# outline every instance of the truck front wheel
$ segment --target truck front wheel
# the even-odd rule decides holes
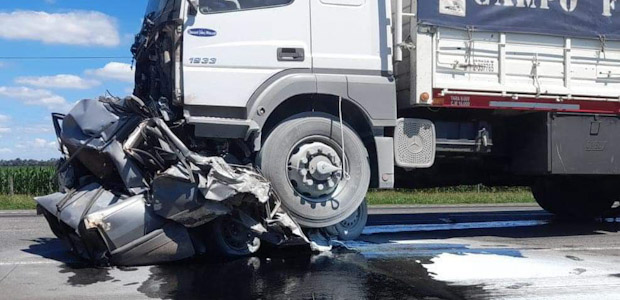
[[[314,113],[297,115],[281,123],[269,134],[257,159],[257,164],[263,173],[271,182],[274,188],[281,198],[283,206],[301,226],[308,228],[323,228],[337,224],[353,214],[363,202],[370,183],[370,170],[368,153],[359,136],[346,124],[342,125],[337,119],[327,114]],[[344,157],[343,154],[343,139],[344,141]]]
[[[532,187],[532,192],[534,197],[541,207],[547,211],[562,217],[569,218],[585,219],[598,217],[611,210],[612,205],[619,198],[613,188],[613,182],[602,178],[582,178],[560,177],[546,177],[538,180]]]

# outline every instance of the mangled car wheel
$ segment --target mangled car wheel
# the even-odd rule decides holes
[[[260,249],[261,243],[259,238],[255,236],[252,232],[228,216],[224,216],[219,218],[213,222],[211,228],[213,240],[213,251],[220,255],[228,257],[235,257],[252,255]]]
[[[311,116],[305,115],[295,116],[278,125],[268,136],[259,155],[257,162],[263,173],[271,182],[281,198],[283,205],[301,226],[309,228],[321,228],[334,225],[344,220],[355,212],[363,201],[369,185],[370,177],[370,170],[367,150],[358,135],[347,124],[343,127],[337,119],[325,114],[315,114]]]
[[[336,237],[340,240],[354,240],[360,237],[367,222],[368,216],[367,200],[364,200],[357,210],[347,218],[339,223],[335,225],[326,228],[327,232],[331,235]]]

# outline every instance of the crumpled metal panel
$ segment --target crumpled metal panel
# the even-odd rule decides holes
[[[123,247],[111,252],[111,262],[116,265],[146,265],[156,263],[162,263],[175,261],[188,258],[195,255],[195,251],[188,233],[184,227],[174,223],[168,223],[160,229],[154,231],[128,244]]]
[[[203,225],[213,220],[219,216],[225,215],[231,212],[231,208],[217,201],[209,200],[202,195],[198,183],[192,183],[189,177],[194,175],[189,173],[181,166],[173,166],[153,179],[152,188],[152,202],[155,213],[163,217],[179,223],[191,228]]]
[[[105,182],[115,178],[120,178],[130,193],[135,195],[143,192],[148,189],[141,172],[136,163],[129,159],[123,150],[122,144],[119,139],[124,139],[132,132],[140,120],[134,116],[120,116],[109,110],[100,101],[92,100],[82,100],[71,110],[63,120],[61,133],[59,138],[64,146],[94,175]]]
[[[102,137],[106,140],[109,140],[110,136],[109,132],[114,130],[113,126],[118,126],[119,120],[119,116],[113,114],[108,111],[102,102],[98,101],[82,100],[77,103],[71,110],[65,120],[64,124],[68,125],[72,123],[65,122],[72,119],[84,135],[91,137]]]
[[[143,195],[138,195],[125,199],[107,207],[96,211],[87,215],[84,219],[85,229],[91,229],[96,228],[103,238],[109,250],[113,251],[130,243],[157,229],[161,228],[166,222],[166,220],[154,214],[147,206],[146,201]],[[136,216],[143,216],[137,219]]]
[[[89,211],[96,211],[118,202],[120,198],[106,190],[100,185],[96,183],[92,183],[81,188],[81,189],[64,194],[58,193],[43,197],[36,198],[36,201],[48,211],[59,218],[59,220],[63,222],[75,230],[77,230],[80,222]]]

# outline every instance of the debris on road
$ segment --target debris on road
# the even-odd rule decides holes
[[[206,253],[217,252],[226,255],[247,255],[257,251],[262,241],[278,246],[299,245],[307,244],[316,250],[328,250],[329,241],[319,232],[312,232],[318,242],[311,242],[301,228],[282,208],[281,203],[268,181],[255,169],[249,166],[233,165],[220,156],[195,152],[191,134],[184,134],[193,129],[181,122],[167,123],[162,108],[153,107],[132,96],[124,99],[108,98],[80,101],[66,116],[54,114],[54,124],[64,158],[58,170],[61,192],[35,199],[54,233],[66,243],[74,253],[97,264],[140,265],[175,261]]]

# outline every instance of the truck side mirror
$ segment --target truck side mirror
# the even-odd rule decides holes
[[[189,14],[194,15],[196,15],[198,12],[200,8],[199,7],[199,0],[188,0],[190,8],[189,13]]]

